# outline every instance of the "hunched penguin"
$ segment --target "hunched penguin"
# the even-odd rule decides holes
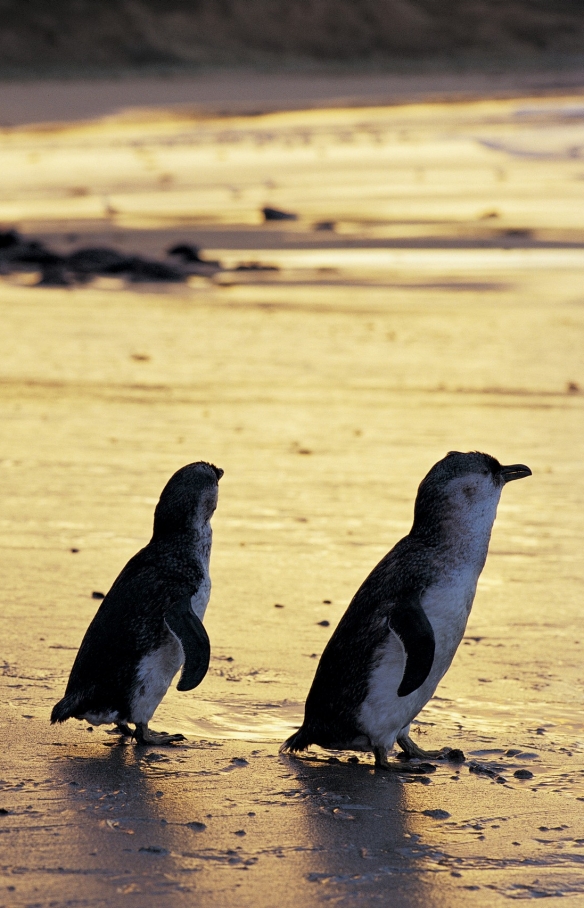
[[[407,762],[388,762],[388,754],[397,742],[406,759],[445,756],[449,750],[426,752],[409,738],[409,725],[430,698],[450,665],[463,636],[487,552],[501,490],[506,483],[531,475],[530,469],[521,463],[505,467],[488,454],[451,452],[434,466],[420,484],[415,502],[413,527],[371,572],[354,597],[322,654],[306,703],[303,726],[281,746],[281,751],[301,751],[313,743],[328,749],[373,751],[377,767],[396,771],[411,770]]]
[[[183,735],[149,730],[148,723],[182,664],[182,672],[177,687],[180,691],[191,690],[200,684],[207,672],[210,659],[210,643],[202,622],[210,596],[211,585],[209,568],[212,534],[210,520],[217,506],[218,486],[223,470],[205,462],[196,462],[179,469],[164,487],[155,510],[152,540],[128,562],[103,600],[85,635],[73,665],[64,697],[52,710],[51,723],[62,722],[72,717],[97,725],[114,723],[123,735],[135,737],[138,743],[163,745],[184,739]],[[136,726],[133,733],[129,722]]]

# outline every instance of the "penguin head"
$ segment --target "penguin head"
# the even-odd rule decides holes
[[[223,475],[223,470],[211,464],[201,461],[184,466],[171,477],[163,489],[155,510],[153,539],[178,534],[189,534],[200,529],[210,520],[217,506],[218,492],[218,481]]]
[[[476,452],[464,453],[453,451],[435,464],[420,484],[415,504],[414,529],[435,532],[448,525],[457,524],[461,527],[481,526],[485,522],[491,527],[496,515],[496,510],[502,489],[506,482],[531,475],[531,470],[523,464],[504,466],[495,458],[487,454]]]

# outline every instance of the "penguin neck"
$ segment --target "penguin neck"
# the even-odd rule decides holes
[[[152,540],[158,547],[172,552],[175,558],[179,552],[181,558],[190,562],[196,562],[207,574],[209,565],[212,540],[212,528],[209,520],[199,523],[193,523],[187,531],[183,529],[172,532],[154,532]]]
[[[210,521],[206,520],[201,524],[194,524],[192,530],[189,547],[194,557],[196,557],[204,568],[208,571],[212,542],[212,530]]]
[[[496,514],[498,500],[487,501],[469,508],[444,508],[430,520],[415,520],[410,536],[427,547],[432,549],[439,555],[441,563],[456,567],[463,564],[480,573],[486,560],[492,529]]]

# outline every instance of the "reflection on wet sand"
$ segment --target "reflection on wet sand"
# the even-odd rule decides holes
[[[198,710],[200,714],[197,718],[186,717],[183,710],[176,720],[181,726],[182,732],[189,737],[213,737],[235,741],[262,742],[281,742],[302,723],[304,703],[285,701],[277,702],[262,701],[241,703],[236,700],[218,700],[202,702]]]
[[[363,764],[357,765],[329,763],[321,759],[312,763],[305,758],[295,758],[293,765],[298,768],[297,781],[302,787],[296,794],[302,808],[302,825],[307,839],[320,847],[313,857],[307,879],[318,889],[325,890],[330,898],[340,897],[351,903],[372,898],[373,905],[381,897],[398,897],[404,906],[419,905],[423,900],[425,886],[419,875],[411,873],[421,851],[415,847],[418,837],[412,829],[412,819],[407,808],[408,782],[392,778]],[[421,782],[419,777],[408,781],[414,784]]]

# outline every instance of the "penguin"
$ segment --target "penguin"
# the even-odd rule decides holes
[[[206,675],[210,659],[210,642],[202,622],[210,598],[211,584],[209,566],[212,537],[210,521],[217,504],[218,486],[223,470],[205,462],[196,462],[180,468],[164,487],[154,513],[153,535],[149,543],[128,562],[103,600],[84,637],[72,668],[64,697],[52,709],[51,723],[61,723],[72,717],[97,725],[113,723],[123,736],[133,736],[139,744],[165,745],[184,739],[183,735],[151,731],[149,722],[177,672],[183,666],[177,689],[187,691],[197,687]]]
[[[446,757],[465,759],[463,754],[445,748],[440,751],[424,751],[409,738],[409,725],[432,696],[450,665],[463,636],[487,554],[490,537],[502,488],[508,482],[532,475],[530,469],[521,463],[503,467],[493,456],[477,452],[464,453],[453,451],[433,466],[418,488],[412,528],[370,573],[353,598],[322,655],[306,702],[303,726],[283,743],[280,752],[298,752],[315,743],[327,749],[373,751],[377,767],[390,771],[426,771],[427,767],[405,763],[412,758],[427,759]],[[396,742],[403,753],[401,760],[389,762],[388,757]]]

